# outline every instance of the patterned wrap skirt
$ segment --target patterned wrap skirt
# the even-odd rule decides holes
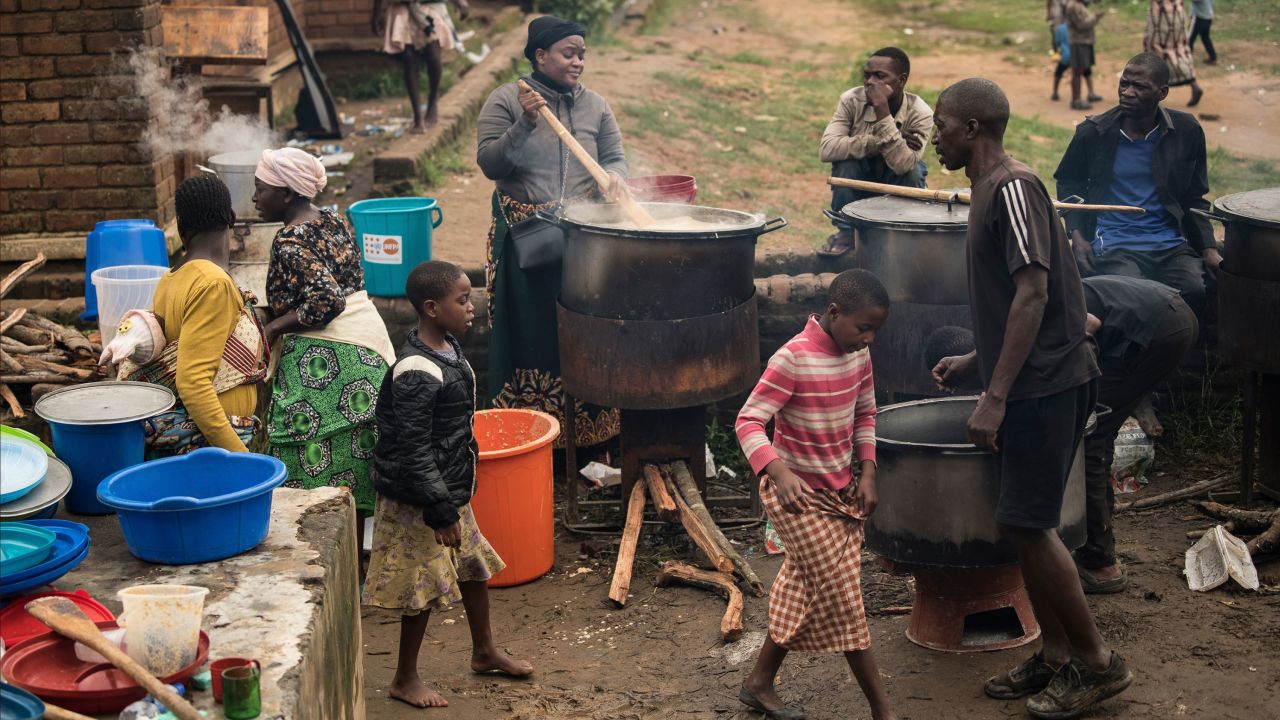
[[[389,366],[376,352],[356,345],[289,334],[283,341],[280,360],[273,384],[267,423],[269,452],[283,462],[289,471],[285,486],[308,489],[327,486],[347,487],[353,493],[358,510],[367,513],[373,511],[376,496],[369,478],[377,436],[375,409],[378,392]]]
[[[1189,41],[1189,28],[1188,19],[1181,0],[1151,0],[1147,27],[1144,39],[1144,50],[1158,54],[1165,60],[1170,72],[1169,84],[1171,87],[1189,84],[1195,80],[1194,60]]]
[[[769,635],[775,643],[789,650],[822,653],[848,652],[867,649],[870,645],[870,635],[865,616],[860,583],[860,571],[864,524],[849,498],[853,484],[843,493],[825,489],[814,490],[807,511],[799,515],[788,513],[780,504],[771,479],[766,475],[761,479],[760,494],[767,516],[782,539],[786,555],[769,595]]]

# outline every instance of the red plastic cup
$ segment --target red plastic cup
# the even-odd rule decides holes
[[[223,700],[222,672],[227,669],[235,667],[253,666],[261,670],[260,662],[256,659],[238,658],[222,658],[210,664],[212,692],[216,703],[221,704]]]

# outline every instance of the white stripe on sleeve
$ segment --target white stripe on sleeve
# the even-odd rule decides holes
[[[1012,231],[1018,243],[1024,262],[1030,263],[1027,239],[1027,214],[1026,203],[1021,180],[1016,178],[1005,185],[1001,190],[1004,199],[1006,211]]]

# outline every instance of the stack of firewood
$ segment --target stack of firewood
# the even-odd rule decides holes
[[[1210,501],[1197,502],[1197,509],[1213,518],[1223,521],[1226,530],[1236,536],[1248,539],[1246,546],[1252,558],[1256,561],[1264,556],[1280,554],[1280,509],[1260,510],[1246,510]],[[1197,539],[1209,531],[1194,531],[1186,533],[1189,539]]]
[[[23,401],[30,404],[47,392],[62,386],[102,378],[104,372],[95,364],[102,348],[85,334],[38,315],[18,302],[5,302],[0,314],[0,395],[5,407],[0,418],[7,422],[12,419],[26,417]],[[22,265],[0,281],[0,299],[6,297],[22,280],[44,264],[47,258],[40,253],[36,258]]]
[[[633,485],[627,507],[627,514],[609,596],[619,607],[625,605],[629,593],[636,548],[643,523],[646,501],[651,498],[659,519],[680,523],[714,570],[703,570],[686,563],[671,561],[663,563],[656,581],[659,588],[679,582],[706,588],[724,596],[728,603],[720,628],[721,638],[728,643],[741,637],[744,597],[735,580],[735,574],[756,597],[763,597],[766,589],[750,566],[722,533],[710,515],[686,463],[682,461],[664,465],[647,464],[643,466],[643,479]]]

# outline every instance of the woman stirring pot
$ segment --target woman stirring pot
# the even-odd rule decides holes
[[[384,324],[364,289],[359,247],[343,219],[336,212],[318,209],[311,201],[326,185],[326,174],[319,160],[298,148],[265,151],[255,173],[254,204],[265,221],[285,223],[273,240],[267,282],[268,303],[274,318],[265,327],[266,340],[273,344],[271,400],[267,426],[270,453],[285,463],[290,477],[286,485],[305,488],[344,486],[352,491],[362,521],[372,511],[376,496],[368,477],[377,437],[374,414],[378,389],[396,354]]]
[[[489,318],[489,398],[494,407],[518,407],[539,410],[556,416],[565,432],[573,427],[579,447],[602,443],[618,433],[618,410],[579,406],[567,424],[560,376],[556,308],[561,282],[560,264],[526,271],[516,263],[510,227],[541,210],[551,210],[561,203],[595,197],[613,201],[626,192],[626,162],[619,127],[606,100],[579,83],[586,57],[585,27],[554,16],[543,16],[531,22],[524,54],[533,65],[532,75],[523,79],[530,89],[521,89],[517,83],[504,84],[491,94],[479,115],[477,162],[487,177],[495,181],[486,269]],[[546,106],[609,175],[609,185],[603,192],[538,113]]]

